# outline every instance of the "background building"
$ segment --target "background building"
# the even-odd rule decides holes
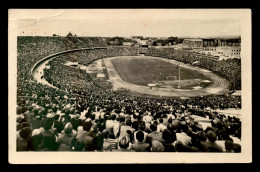
[[[183,41],[183,45],[186,45],[192,48],[202,48],[203,46],[203,40],[201,39],[184,39]]]

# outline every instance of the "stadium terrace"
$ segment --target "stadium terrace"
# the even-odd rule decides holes
[[[66,37],[55,36],[51,37],[18,37],[17,50],[17,67],[18,71],[17,82],[17,113],[16,118],[17,136],[17,151],[72,151],[123,152],[224,152],[237,153],[241,152],[241,116],[221,113],[216,110],[241,109],[241,96],[231,94],[236,90],[241,90],[241,63],[240,59],[217,60],[206,55],[202,55],[190,50],[177,50],[171,47],[161,48],[136,46],[137,40],[131,42],[127,40],[124,46],[116,45],[118,40],[113,40],[113,45],[108,44],[112,41],[97,37],[76,37],[71,34]],[[209,70],[230,82],[229,93],[225,94],[183,98],[179,97],[165,97],[144,95],[132,92],[114,91],[109,84],[102,82],[92,74],[80,69],[80,66],[89,67],[98,60],[106,58],[122,56],[139,56],[139,51],[145,49],[143,56],[174,60],[197,67]],[[32,72],[36,63],[55,53],[77,50],[81,50],[67,53],[60,53],[57,57],[50,59],[43,70],[42,78],[52,86],[47,85],[37,81]],[[101,66],[100,70],[107,77],[106,70]],[[69,63],[79,65],[79,68],[64,64]]]

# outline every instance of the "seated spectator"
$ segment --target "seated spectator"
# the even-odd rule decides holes
[[[39,151],[41,145],[43,140],[43,135],[40,133],[35,133],[37,132],[33,133],[32,134],[32,140],[31,138],[32,142],[30,150],[31,149],[33,151]]]
[[[163,132],[166,128],[167,130],[167,125],[166,127],[163,123],[163,118],[160,118],[159,121],[159,125],[157,127],[157,132]]]
[[[120,128],[120,134],[119,138],[123,137],[124,136],[128,135],[127,132],[128,131],[129,131],[133,134],[135,130],[131,127],[131,120],[129,119],[126,120],[126,125],[122,125]]]
[[[31,141],[31,139],[32,129],[29,127],[23,127],[25,128],[21,129],[19,133],[20,137],[18,138],[17,139],[17,151],[29,151],[29,143],[27,142]]]
[[[226,152],[232,153],[230,152],[240,153],[241,152],[241,148],[240,144],[234,143],[232,141],[228,140],[225,141],[225,146]]]
[[[139,131],[143,132],[144,136],[143,142],[146,143],[147,141],[148,134],[149,133],[145,132],[145,123],[141,121],[140,120],[138,128],[139,130],[135,132],[134,133],[134,140],[135,144],[137,141],[138,143],[136,135],[138,131]]]
[[[156,140],[153,140],[152,143],[151,152],[164,152],[165,149],[162,143]]]
[[[64,133],[62,133],[58,136],[57,141],[57,143],[61,145],[62,144],[66,145],[70,147],[72,147],[71,142],[72,144],[72,138],[73,140],[74,136],[72,132],[72,125],[71,123],[67,123],[64,128]]]
[[[112,149],[112,151],[119,152],[134,152],[134,150],[128,149],[130,144],[130,138],[127,136],[123,136],[123,137],[119,139],[119,144],[118,142],[119,148],[120,149]]]
[[[117,116],[114,115],[110,116],[106,122],[106,130],[109,130],[107,131],[112,130],[113,130],[114,125],[114,121],[116,117]]]
[[[107,138],[105,135],[103,146],[103,150],[106,151],[112,151],[113,149],[117,149],[118,147],[118,139],[116,139],[114,135],[113,130],[110,130],[107,134]]]
[[[61,152],[68,151],[72,151],[71,147],[65,144],[61,144],[58,149],[57,151],[63,151]]]
[[[155,140],[159,141],[163,141],[162,136],[162,132],[158,132],[157,130],[157,126],[153,124],[149,126],[151,127],[150,128],[152,132],[148,134],[148,138],[151,143]]]
[[[222,148],[218,145],[216,143],[217,137],[214,131],[210,130],[206,133],[207,135],[207,141],[205,142],[201,142],[200,147],[201,150],[207,152],[223,152]]]
[[[241,145],[236,143],[234,143],[233,146],[233,152],[236,153],[241,153]]]
[[[150,147],[148,143],[144,143],[144,135],[143,131],[138,131],[136,134],[136,136],[137,142],[136,142],[132,145],[131,149],[136,151],[137,152],[148,152]]]
[[[188,131],[188,126],[186,125],[182,125],[181,127],[181,131],[180,133],[176,133],[177,142],[178,141],[183,142],[181,143],[185,146],[188,146],[192,144],[191,141],[191,137],[187,135]]]
[[[85,146],[84,142],[79,140],[76,140],[76,141],[74,145],[74,151],[83,151]]]
[[[41,145],[39,149],[39,151],[57,151],[58,147],[58,145],[56,141],[55,135],[49,131],[46,131],[42,133],[43,137],[43,140]]]
[[[134,130],[137,131],[139,126],[139,124],[141,120],[141,116],[140,115],[136,116],[136,114],[133,115],[132,128],[136,129]]]
[[[84,121],[83,128],[83,132],[78,132],[78,136],[77,134],[76,139],[80,140],[84,140],[85,135],[86,136],[89,136],[93,138],[95,135],[95,134],[92,128],[92,124],[91,121],[86,121],[85,123]]]
[[[176,142],[176,137],[175,133],[172,133],[167,129],[163,131],[162,136],[163,141],[160,142],[163,144],[163,145],[165,149],[164,148],[164,152],[175,152],[174,144],[173,144],[175,140]]]

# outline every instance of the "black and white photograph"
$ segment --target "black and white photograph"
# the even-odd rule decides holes
[[[155,163],[248,163],[252,161],[252,127],[251,30],[251,9],[245,9],[8,9],[8,139],[9,164],[69,164],[78,163],[82,164]]]

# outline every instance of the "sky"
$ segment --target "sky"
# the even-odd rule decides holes
[[[240,20],[230,11],[222,10],[199,10],[153,9],[107,9],[85,10],[65,10],[60,9],[56,10],[14,10],[9,13],[9,21],[17,21],[17,34],[23,36],[34,35],[45,36],[49,36],[56,34],[64,36],[70,32],[79,36],[98,36],[111,37],[116,36],[129,37],[133,36],[156,37],[168,37],[172,36],[183,37],[203,37],[226,36],[240,36]]]

